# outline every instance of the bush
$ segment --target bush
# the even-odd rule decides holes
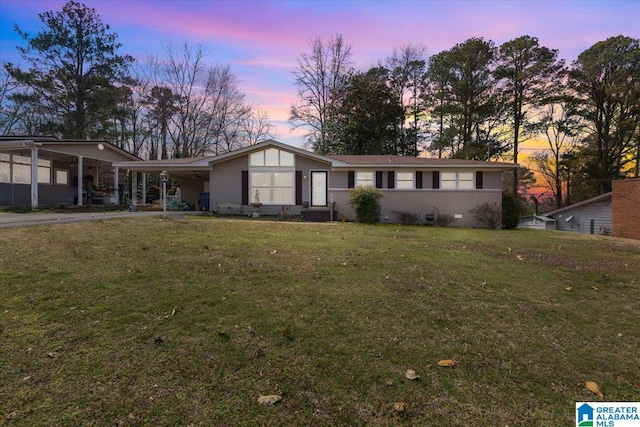
[[[475,219],[490,228],[495,229],[500,228],[502,220],[501,208],[498,204],[494,202],[490,203],[485,201],[484,203],[480,204],[475,207],[470,211],[473,215]]]
[[[395,211],[395,210],[391,212],[397,216],[397,217],[401,224],[408,225],[412,225],[417,223],[419,218],[417,213],[410,211]]]
[[[515,229],[519,224],[521,215],[522,215],[525,209],[524,203],[521,197],[507,192],[503,192],[502,197],[502,229]]]
[[[358,187],[351,191],[350,198],[350,203],[355,210],[356,214],[356,221],[364,223],[373,224],[379,222],[380,207],[379,200],[382,196],[380,191],[373,187]]]
[[[448,226],[450,223],[454,221],[454,217],[452,215],[448,214],[439,214],[435,221],[435,225],[437,226],[444,227]]]

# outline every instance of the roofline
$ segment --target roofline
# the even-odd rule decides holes
[[[248,146],[213,157],[209,162],[209,164],[214,164],[237,157],[271,146],[294,152],[296,154],[331,164],[336,160],[294,146],[273,140],[266,140],[253,145]]]
[[[446,164],[441,163],[439,164],[414,163],[402,164],[390,164],[372,163],[368,164],[362,163],[347,163],[341,162],[338,165],[334,164],[334,169],[351,169],[355,168],[384,169],[388,169],[409,168],[413,169],[420,168],[454,168],[459,169],[464,168],[468,168],[476,170],[485,168],[496,169],[512,169],[517,167],[519,165],[511,164],[500,164],[480,161],[479,163],[471,164],[452,163]]]
[[[600,201],[612,196],[612,192],[608,192],[589,199],[570,205],[564,207],[547,213],[544,215],[549,216],[554,215],[568,210],[588,204],[594,202]]]
[[[131,158],[134,161],[143,161],[140,157],[136,156],[106,140],[102,139],[90,140],[62,139],[58,139],[53,137],[29,138],[22,139],[19,137],[9,137],[15,139],[0,139],[0,148],[12,149],[31,148],[35,147],[61,154],[69,154],[69,153],[58,151],[53,148],[49,148],[50,146],[69,145],[95,145],[102,144],[112,150]]]

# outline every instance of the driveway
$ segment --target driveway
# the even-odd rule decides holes
[[[128,218],[137,217],[160,216],[164,215],[162,211],[137,211],[133,212],[125,211],[119,211],[115,212],[93,212],[71,213],[27,213],[23,214],[9,213],[0,213],[0,228],[28,226],[45,224],[64,223],[97,220],[101,220],[115,218]],[[199,212],[179,211],[167,211],[166,215],[172,217],[197,214]]]

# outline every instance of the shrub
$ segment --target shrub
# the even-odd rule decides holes
[[[372,224],[379,222],[380,207],[379,200],[382,196],[380,191],[373,187],[360,187],[353,189],[350,193],[350,203],[355,210],[357,222]]]
[[[521,197],[507,192],[503,192],[502,197],[502,228],[507,229],[515,229],[518,225],[520,221],[520,218],[525,209],[524,203]]]
[[[494,202],[490,203],[489,202],[485,202],[480,204],[475,207],[470,211],[473,215],[475,219],[490,228],[495,229],[500,228],[502,220],[501,208],[498,204]]]
[[[443,227],[447,226],[452,222],[454,221],[454,217],[452,215],[448,214],[439,214],[437,218],[436,217],[435,225],[438,226]]]
[[[412,225],[417,223],[419,218],[417,213],[410,211],[395,211],[395,210],[391,212],[397,216],[401,224],[408,225]]]

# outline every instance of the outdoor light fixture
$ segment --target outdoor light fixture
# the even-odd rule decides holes
[[[169,174],[167,171],[162,171],[160,175],[160,179],[162,183],[162,190],[163,210],[163,217],[166,217],[166,185],[168,180]]]

